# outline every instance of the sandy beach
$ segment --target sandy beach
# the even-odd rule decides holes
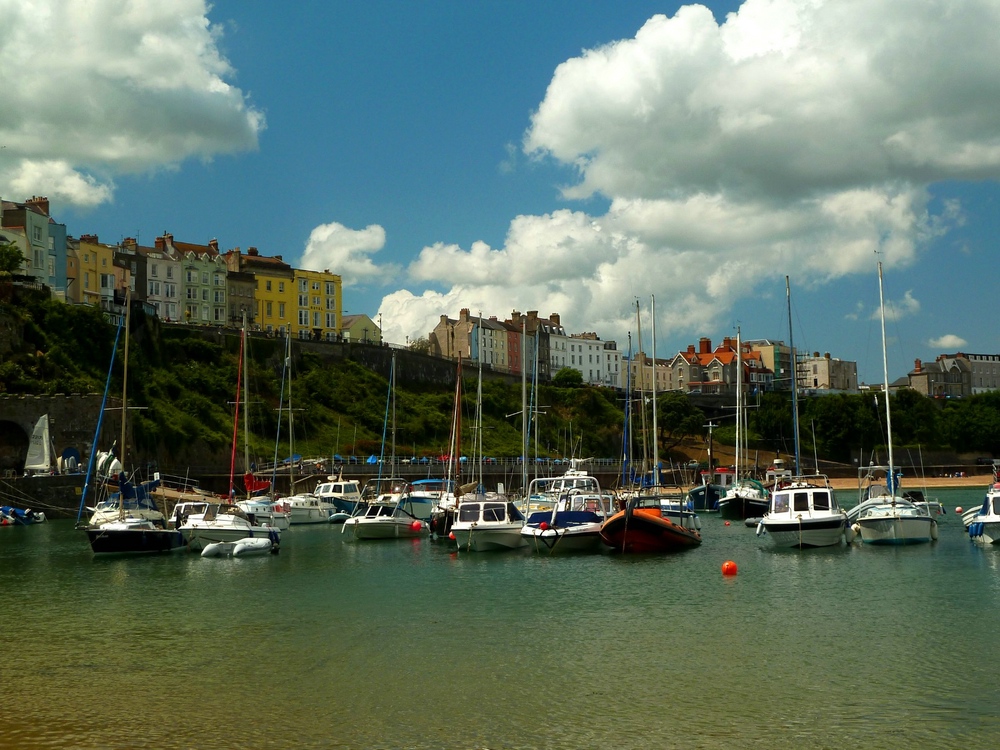
[[[981,487],[984,491],[992,481],[992,475],[975,475],[962,477],[928,477],[923,479],[916,477],[910,477],[904,476],[902,482],[904,488],[915,489],[966,488],[976,488]],[[857,479],[853,477],[847,478],[831,478],[830,482],[834,489],[840,490],[857,489],[858,485]]]

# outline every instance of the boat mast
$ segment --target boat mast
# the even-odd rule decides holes
[[[636,298],[637,322],[637,334],[640,350],[642,350],[642,361],[638,367],[639,381],[639,399],[641,420],[642,442],[641,479],[640,484],[644,483],[646,474],[649,456],[649,450],[647,420],[644,391],[645,381],[644,373],[646,356],[642,346],[640,301]],[[652,371],[652,375],[655,379],[655,362]]]
[[[231,461],[229,479],[229,492],[226,501],[231,503],[235,494],[234,489],[235,460],[237,451],[241,388],[242,384],[244,356],[244,350],[246,342],[245,319],[244,320],[244,327],[242,331],[238,365],[238,377],[236,397],[234,412],[234,422],[231,453]]]
[[[246,319],[246,315],[244,312],[243,317],[243,333],[242,331],[243,344],[242,348],[243,354],[243,388],[244,392],[243,405],[244,439],[244,472],[250,471],[249,425],[248,412],[248,391],[249,387],[248,376],[248,361]],[[251,493],[247,492],[248,498]]]
[[[527,466],[528,454],[528,423],[527,400],[527,364],[526,357],[527,351],[526,320],[522,316],[521,360],[522,382],[522,476],[522,491],[525,497],[525,508],[527,508],[527,501],[528,471]]]
[[[801,476],[801,472],[799,422],[797,388],[797,356],[793,341],[789,278],[786,274],[786,294],[789,328],[789,343],[791,358],[791,373],[793,424],[793,431],[795,466],[795,476]]]
[[[888,460],[887,489],[894,495],[896,491],[896,481],[894,463],[889,396],[889,386],[887,364],[887,355],[884,308],[882,262],[878,261],[878,270],[880,307],[884,385],[884,390],[888,448]]]
[[[743,446],[742,441],[746,439],[743,430],[743,415],[742,400],[743,396],[742,377],[741,334],[741,330],[738,325],[737,329],[736,386],[737,390],[736,397],[736,445],[734,483],[738,483],[740,479],[741,455]]]
[[[655,307],[655,295],[651,295],[651,326],[652,348],[652,426],[653,459],[654,486],[659,488],[660,482],[659,458],[658,451],[657,410],[656,396],[657,390],[655,365],[656,359]]]
[[[126,476],[126,441],[127,394],[128,372],[128,363],[130,320],[130,289],[126,286],[125,299],[125,331],[123,363],[122,410],[120,447],[121,457],[121,473]],[[125,516],[125,499],[123,482],[119,482],[119,519],[124,522]]]
[[[480,325],[478,375],[477,395],[476,406],[476,420],[477,428],[476,439],[474,447],[474,457],[478,462],[478,482],[477,491],[484,492],[483,475],[483,445],[482,402],[482,370],[484,337],[482,311],[480,311],[479,320]]]

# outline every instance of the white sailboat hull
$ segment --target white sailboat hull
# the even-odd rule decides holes
[[[931,542],[937,535],[937,525],[935,520],[927,515],[913,515],[890,511],[883,513],[873,513],[857,520],[861,541],[868,544],[900,545]]]

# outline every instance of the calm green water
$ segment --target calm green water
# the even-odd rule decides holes
[[[762,550],[752,530],[708,516],[701,548],[675,556],[637,559],[607,555],[554,558],[517,553],[458,554],[424,540],[347,543],[337,527],[296,527],[285,533],[280,556],[237,560],[201,558],[187,553],[142,559],[94,559],[84,536],[65,521],[0,531],[0,631],[6,644],[0,664],[0,748],[266,748],[293,747],[393,748],[843,748],[992,748],[1000,734],[995,702],[1000,653],[991,643],[1000,617],[1000,550],[971,545],[955,513],[943,520],[938,543],[899,549],[858,546],[798,552]],[[938,491],[950,510],[980,502],[982,491]],[[739,576],[723,579],[719,566],[729,558],[738,563]]]

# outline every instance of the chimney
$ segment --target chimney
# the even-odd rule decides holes
[[[165,251],[165,242],[163,237],[155,237],[155,246],[156,250],[161,251]]]
[[[219,252],[219,244],[217,239],[214,238],[209,241],[208,245],[209,249],[217,253]]]
[[[829,352],[825,352],[824,354],[824,358],[828,360],[831,359],[831,356]]]
[[[552,323],[557,326],[561,326],[560,319],[560,315],[557,313],[552,313],[549,318]]]
[[[98,235],[94,234],[83,234],[79,237],[81,242],[86,242],[90,244],[99,244]]]
[[[448,319],[447,315],[441,315],[440,318],[440,324],[443,325],[447,325],[448,321]]]
[[[818,351],[813,353],[813,357],[818,359],[819,357],[819,353]]]
[[[914,362],[914,374],[922,374],[922,363],[921,359],[917,358]]]
[[[464,308],[460,310],[460,314],[459,318],[460,322],[467,322],[469,318],[470,314],[470,310],[468,308]]]
[[[273,257],[278,261],[282,261],[283,263],[283,256],[281,255],[277,255]]]
[[[258,250],[256,247],[248,247],[247,253],[249,257],[250,256],[256,257],[259,255]]]
[[[706,337],[702,337],[699,341],[699,354],[711,354],[711,342],[710,338]]]
[[[690,355],[694,355],[695,353],[695,347],[693,344],[689,344],[687,349],[687,353]]]
[[[48,217],[49,215],[49,198],[42,196],[32,196],[32,198],[26,201],[25,204],[35,208],[44,215]]]

